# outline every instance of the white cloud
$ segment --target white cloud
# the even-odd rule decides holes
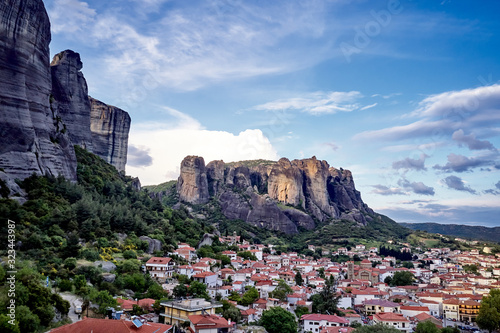
[[[139,7],[141,12],[127,19],[131,12],[126,12],[120,7],[109,6],[97,15],[86,3],[75,0],[55,0],[59,3],[79,4],[79,9],[72,12],[67,8],[54,5],[55,34],[64,30],[66,12],[77,13],[93,19],[95,24],[88,25],[88,35],[74,37],[99,50],[101,59],[105,65],[102,69],[112,78],[133,80],[129,85],[138,85],[145,72],[153,75],[157,84],[183,91],[195,90],[211,83],[265,75],[285,73],[308,67],[332,56],[332,46],[324,40],[325,19],[324,2],[303,2],[280,4],[270,2],[265,5],[258,5],[241,1],[214,1],[197,3],[190,6],[176,6],[157,12],[167,0],[148,0]],[[74,27],[86,22],[82,17],[72,14],[69,18],[76,17]],[[293,35],[294,43],[290,45],[289,40]],[[327,35],[329,41],[336,36]],[[75,32],[73,27],[66,32]],[[308,47],[297,47],[302,44]]]
[[[303,96],[286,99],[281,99],[269,102],[253,107],[254,110],[274,111],[283,110],[297,110],[314,115],[331,114],[341,111],[342,112],[349,112],[360,109],[360,104],[356,101],[363,97],[361,93],[357,91],[343,92],[320,92],[309,93]]]
[[[223,160],[227,162],[256,159],[264,159],[277,160],[279,156],[269,141],[259,129],[248,129],[236,135],[225,131],[213,131],[205,130],[197,121],[185,114],[170,108],[165,108],[177,121],[175,126],[158,124],[154,127],[149,123],[138,124],[132,128],[130,133],[129,144],[136,147],[140,147],[147,152],[152,159],[152,164],[135,166],[127,165],[127,173],[140,178],[142,185],[157,184],[172,179],[176,179],[179,174],[179,166],[183,158],[188,155],[196,155],[204,157],[206,164],[212,160]]]
[[[378,103],[372,103],[374,104],[363,106],[365,107],[361,107],[360,110],[364,110],[372,108],[376,106],[377,106]]]
[[[93,22],[96,15],[96,11],[89,7],[88,3],[76,0],[55,0],[51,8],[48,9],[48,13],[51,21],[51,31],[54,33],[73,33],[84,30],[84,27]]]
[[[429,138],[434,141],[440,141],[443,136],[450,137],[457,130],[476,132],[489,131],[490,135],[495,133],[489,129],[500,123],[500,83],[477,88],[458,91],[452,91],[430,96],[419,102],[419,107],[408,115],[411,117],[420,119],[409,124],[396,126],[382,129],[362,132],[354,136],[355,139],[374,140],[400,140],[412,138]]]

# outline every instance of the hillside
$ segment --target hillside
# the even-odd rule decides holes
[[[356,190],[351,172],[347,170],[330,167],[326,161],[321,161],[314,158],[290,161],[284,157],[277,162],[260,160],[226,163],[222,161],[213,161],[205,165],[203,157],[189,156],[181,162],[181,173],[177,182],[171,181],[154,186],[148,186],[143,189],[167,206],[174,207],[186,206],[205,221],[216,224],[220,232],[244,232],[256,241],[261,242],[274,235],[284,240],[283,243],[297,251],[304,249],[308,244],[316,245],[329,244],[348,244],[357,240],[385,241],[389,239],[403,239],[411,232],[389,218],[373,212],[362,200],[360,192]]]
[[[400,225],[413,230],[419,230],[426,231],[430,233],[436,233],[444,235],[454,236],[468,239],[500,242],[500,227],[495,227],[491,228],[482,226],[472,226],[452,224],[426,223],[399,223]]]

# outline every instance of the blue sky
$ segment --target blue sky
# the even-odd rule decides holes
[[[231,161],[261,158],[276,160],[282,156],[291,159],[315,156],[338,168],[350,169],[365,202],[374,209],[400,222],[430,222],[496,226],[500,225],[500,46],[500,4],[494,1],[349,1],[345,0],[255,1],[232,0],[188,1],[164,0],[112,0],[106,1],[44,0],[52,23],[51,54],[70,48],[81,54],[90,95],[129,112],[132,118],[127,173],[140,178],[143,184],[155,184],[177,178],[181,159],[187,155],[202,155],[206,162],[216,159]]]

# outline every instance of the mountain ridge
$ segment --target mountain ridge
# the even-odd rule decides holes
[[[407,228],[414,230],[419,230],[451,236],[462,237],[468,239],[491,241],[500,243],[500,227],[471,226],[456,224],[442,224],[433,222],[419,223],[408,223],[400,222],[399,224]]]
[[[225,218],[232,220],[241,220],[258,227],[283,232],[287,234],[295,234],[302,230],[313,230],[319,225],[324,225],[336,221],[348,221],[363,228],[376,220],[385,223],[388,219],[383,219],[363,202],[360,192],[356,190],[352,173],[348,170],[334,168],[329,166],[328,162],[319,160],[314,156],[308,159],[290,161],[286,158],[282,158],[278,161],[254,160],[226,163],[221,160],[212,161],[205,165],[204,159],[199,156],[188,156],[181,161],[180,174],[177,182],[171,181],[154,186],[145,187],[151,194],[171,206],[187,205],[195,208],[212,205],[216,202]]]

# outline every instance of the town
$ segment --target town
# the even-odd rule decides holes
[[[186,243],[179,243],[177,249],[162,257],[149,257],[143,266],[144,272],[159,283],[174,299],[162,300],[148,299],[140,300],[117,298],[118,307],[110,310],[110,318],[130,323],[130,327],[142,327],[147,324],[151,330],[198,332],[251,332],[268,310],[279,308],[293,316],[299,332],[348,333],[363,325],[387,325],[403,332],[413,332],[420,323],[430,322],[438,328],[451,327],[471,332],[480,330],[475,322],[480,310],[482,298],[495,289],[500,289],[500,253],[492,254],[489,247],[478,248],[479,242],[468,243],[476,246],[469,251],[451,250],[447,248],[428,248],[412,247],[409,243],[388,244],[396,255],[382,255],[389,247],[367,247],[361,243],[353,247],[340,247],[332,251],[309,245],[307,252],[312,256],[292,252],[282,253],[271,244],[251,244],[235,234],[231,236],[204,237],[197,249]],[[223,260],[199,256],[201,248],[210,246],[215,241],[233,249],[222,251]],[[55,329],[50,332],[70,332],[83,325],[90,328],[104,320],[110,324],[110,319],[85,318],[78,322]],[[320,299],[322,294],[334,301],[334,307],[329,309],[325,304],[329,299]],[[398,256],[412,259],[402,262]],[[142,315],[134,315],[140,307]],[[335,262],[332,258],[346,258]],[[457,242],[468,242],[457,238]],[[191,289],[195,284],[197,291]]]

